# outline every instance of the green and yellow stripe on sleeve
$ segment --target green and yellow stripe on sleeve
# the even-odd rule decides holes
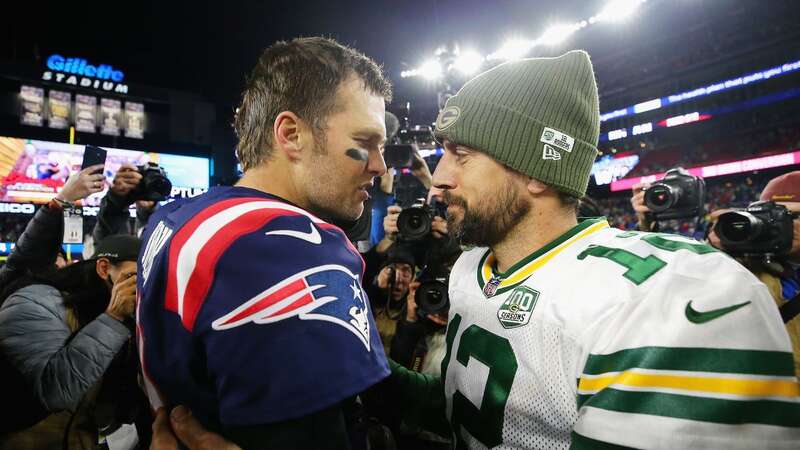
[[[738,425],[747,423],[791,427],[800,427],[800,388],[795,377],[792,354],[788,352],[700,348],[640,347],[603,355],[590,355],[578,384],[578,408],[591,407],[624,413],[644,414],[720,424]]]

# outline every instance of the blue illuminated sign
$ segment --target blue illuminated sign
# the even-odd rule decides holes
[[[703,87],[696,88],[685,92],[651,100],[606,113],[601,114],[601,122],[603,122],[621,117],[637,114],[695,98],[769,79],[773,77],[778,76],[800,69],[800,60],[756,72],[728,80],[719,82]]]
[[[58,54],[54,54],[49,57],[47,61],[47,67],[51,70],[58,72],[78,75],[96,78],[102,80],[110,80],[116,82],[121,82],[125,76],[123,72],[115,69],[109,65],[103,64],[96,66],[88,64],[86,59],[70,57],[66,58]]]

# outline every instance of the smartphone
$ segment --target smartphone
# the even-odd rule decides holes
[[[85,147],[81,169],[82,170],[94,165],[105,164],[107,154],[107,150],[99,147],[90,145],[86,145]],[[98,172],[102,172],[102,168],[101,170]]]
[[[411,145],[399,144],[401,145],[386,145],[384,151],[384,160],[388,168],[404,168],[411,167],[413,160],[413,149]]]

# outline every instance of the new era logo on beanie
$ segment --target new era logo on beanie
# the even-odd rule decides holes
[[[437,119],[435,134],[440,141],[445,139],[482,151],[514,169],[576,197],[582,197],[586,192],[592,165],[596,157],[600,123],[597,88],[589,55],[582,51],[572,51],[555,58],[532,58],[504,63],[477,76],[465,84],[457,94],[449,99]]]

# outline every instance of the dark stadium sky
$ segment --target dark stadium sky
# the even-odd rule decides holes
[[[439,45],[454,39],[471,46],[485,54],[495,50],[513,33],[534,39],[551,23],[585,19],[598,12],[608,0],[436,0],[422,1],[372,0],[368,1],[304,0],[284,2],[228,0],[224,1],[184,1],[148,0],[125,2],[91,2],[5,2],[4,27],[0,28],[0,59],[32,62],[55,52],[84,57],[118,66],[126,71],[126,81],[199,92],[221,106],[232,105],[237,99],[244,75],[254,64],[260,49],[277,40],[303,35],[328,35],[355,46],[382,63],[395,83],[400,98],[431,94],[419,80],[401,81],[398,76],[405,63],[416,65]],[[632,23],[584,29],[557,51],[586,47],[601,64],[603,55],[635,47],[658,35],[668,35],[710,21],[724,21],[727,13],[744,8],[767,16],[769,21],[800,19],[800,0],[649,0]],[[737,30],[746,34],[754,30]]]

